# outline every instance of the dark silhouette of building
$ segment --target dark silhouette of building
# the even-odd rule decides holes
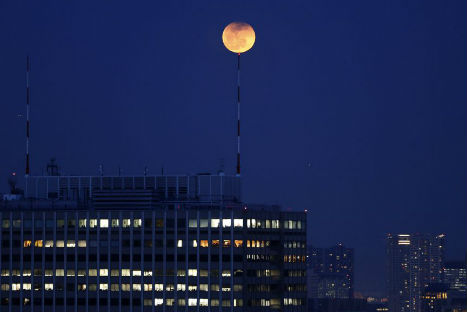
[[[429,284],[442,282],[442,271],[444,259],[445,234],[436,235],[426,234],[388,234],[387,239],[387,266],[388,278],[387,283],[388,289],[389,311],[412,312],[421,312],[421,297],[425,289]]]
[[[328,248],[309,248],[309,296],[312,298],[353,298],[353,265],[354,261],[353,257],[354,249],[347,248],[341,244]]]
[[[198,176],[79,177],[63,176],[29,177],[25,200],[0,202],[0,246],[1,250],[0,311],[200,311],[306,311],[306,212],[281,211],[277,206],[247,205],[241,201],[239,177],[202,175]]]

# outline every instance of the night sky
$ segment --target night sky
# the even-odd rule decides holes
[[[385,266],[385,235],[389,232],[441,232],[447,234],[448,258],[463,259],[466,251],[467,189],[467,124],[466,1],[398,1],[337,1],[319,0],[311,1],[138,1],[0,1],[0,139],[0,191],[7,191],[6,177],[13,171],[24,173],[25,128],[25,63],[28,52],[32,60],[31,85],[31,142],[32,174],[42,174],[49,157],[56,157],[63,174],[97,174],[98,164],[103,163],[105,174],[116,174],[119,165],[123,174],[142,174],[145,165],[151,174],[159,174],[163,165],[167,174],[184,174],[219,170],[223,158],[227,173],[234,174],[236,146],[236,56],[224,48],[221,39],[222,29],[232,21],[246,21],[255,28],[257,39],[254,48],[242,56],[242,166],[245,198],[248,202],[281,204],[285,209],[309,210],[309,238],[313,245],[323,247],[340,242],[355,249],[356,290],[367,293],[384,294]]]

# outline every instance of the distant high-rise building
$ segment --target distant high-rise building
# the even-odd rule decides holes
[[[240,178],[226,175],[197,175],[193,176],[137,176],[133,177],[97,176],[67,176],[28,177],[27,200],[0,202],[0,270],[0,311],[163,311],[167,312],[184,311],[306,311],[306,212],[283,211],[277,206],[247,205],[241,201]]]
[[[344,299],[353,297],[353,249],[347,248],[341,244],[328,248],[309,248],[309,296],[312,298],[337,298]]]
[[[400,312],[421,312],[421,304],[420,299],[425,289],[429,284],[442,282],[442,272],[444,256],[445,235],[417,234],[388,234],[387,241],[387,281],[389,301],[389,311]]]
[[[445,263],[443,270],[443,283],[448,284],[450,289],[459,291],[460,293],[467,294],[467,280],[466,263],[463,261],[449,261]]]

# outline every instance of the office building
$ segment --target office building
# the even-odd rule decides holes
[[[240,178],[222,175],[197,175],[192,176],[92,177],[28,177],[25,200],[1,202],[0,261],[1,311],[224,311],[306,311],[306,212],[286,212],[275,206],[247,205],[241,201]]]
[[[341,244],[328,248],[309,248],[309,296],[312,298],[337,298],[341,299],[352,298],[354,289],[353,284],[353,256],[354,252],[352,248],[347,248]]]
[[[417,234],[388,234],[387,239],[387,279],[389,306],[389,311],[412,312],[421,312],[421,297],[425,289],[430,284],[442,282],[442,271],[444,259],[444,255],[445,235]]]
[[[466,263],[463,261],[448,261],[444,264],[443,271],[443,282],[448,285],[451,290],[456,290],[463,294],[467,294],[467,280]]]

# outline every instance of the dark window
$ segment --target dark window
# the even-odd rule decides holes
[[[196,262],[197,260],[197,256],[195,255],[191,255],[190,253],[189,258],[189,262]]]
[[[222,261],[225,262],[229,262],[230,260],[230,255],[222,255]]]
[[[74,254],[68,254],[67,257],[67,262],[74,262],[75,256],[74,258]]]
[[[173,262],[174,260],[174,255],[173,254],[170,254],[166,255],[166,258],[168,262]]]
[[[144,261],[147,262],[151,262],[152,260],[152,255],[150,254],[144,254]]]
[[[185,260],[185,254],[178,254],[177,257],[177,261],[180,262],[184,262]]]
[[[200,262],[207,262],[208,260],[208,255],[200,255]]]
[[[108,258],[107,254],[100,254],[100,261],[102,262],[106,262]]]
[[[141,245],[141,240],[137,240],[135,239],[133,243],[133,246],[136,247],[140,247]]]
[[[56,261],[59,262],[63,262],[64,260],[64,255],[62,254],[57,254],[56,257]]]
[[[96,254],[93,254],[89,255],[89,261],[94,262],[98,261],[97,260],[97,256]]]
[[[126,254],[122,254],[122,262],[129,262],[130,260],[130,255]]]
[[[84,306],[86,303],[86,299],[84,298],[78,298],[77,300],[77,304],[80,306]]]
[[[140,262],[141,260],[141,255],[139,254],[134,254],[133,257],[133,261],[136,262]]]
[[[117,254],[111,254],[111,261],[115,262],[119,261],[119,255]]]
[[[84,254],[79,254],[78,257],[78,261],[81,262],[85,262],[86,260],[86,255]]]
[[[144,245],[146,247],[152,247],[152,241],[150,240],[145,240]]]
[[[102,306],[107,306],[107,298],[100,298],[99,301],[99,305]]]
[[[211,262],[218,262],[219,260],[219,255],[211,255]]]

